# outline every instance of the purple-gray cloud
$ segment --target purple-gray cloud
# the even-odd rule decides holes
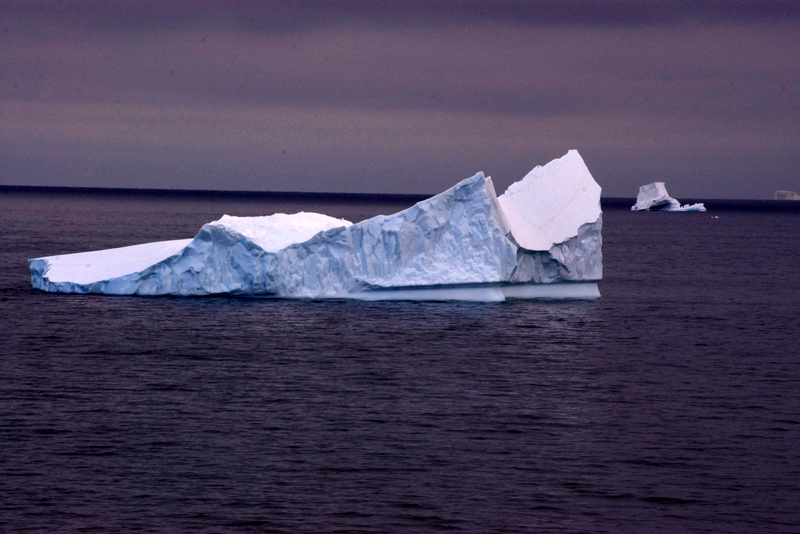
[[[800,4],[793,2],[456,2],[110,2],[5,2],[0,8],[0,184],[434,193],[481,169],[493,175],[500,188],[519,178],[531,167],[578,148],[608,196],[634,196],[639,184],[661,179],[677,197],[770,197],[775,189],[800,189],[800,64]]]

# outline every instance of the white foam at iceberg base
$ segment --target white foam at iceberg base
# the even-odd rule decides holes
[[[655,182],[641,186],[637,198],[637,202],[631,208],[632,211],[655,211],[678,212],[705,212],[706,209],[703,203],[689,204],[681,206],[679,202],[667,193],[664,182]]]
[[[378,216],[355,224],[319,214],[300,213],[251,218],[226,216],[203,227],[195,238],[101,251],[30,259],[33,286],[44,291],[128,295],[231,295],[294,298],[330,298],[499,301],[508,298],[595,298],[599,295],[596,282],[602,278],[600,187],[596,184],[577,151],[571,151],[563,157],[533,171],[498,198],[491,179],[479,172],[440,194],[390,216]],[[138,256],[135,262],[125,260],[130,255]]]

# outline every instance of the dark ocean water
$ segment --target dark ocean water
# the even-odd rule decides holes
[[[404,208],[402,201],[239,198],[3,192],[0,203],[0,531],[273,532],[800,532],[800,212],[718,210],[703,214],[633,213],[625,209],[605,209],[603,298],[589,302],[510,301],[502,304],[149,298],[51,295],[31,290],[27,258],[193,236],[202,225],[221,216],[316,210],[355,221]]]

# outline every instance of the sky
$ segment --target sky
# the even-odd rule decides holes
[[[499,193],[534,168],[577,148],[607,197],[635,197],[640,185],[661,180],[676,199],[772,198],[776,190],[800,190],[800,2],[762,0],[561,1],[357,0],[303,1],[141,0],[0,0],[0,185],[434,194],[481,170],[492,177]]]

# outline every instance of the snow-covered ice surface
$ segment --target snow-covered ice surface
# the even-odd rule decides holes
[[[319,232],[343,226],[350,226],[351,222],[316,213],[301,212],[294,214],[287,214],[279,213],[268,216],[254,217],[240,217],[225,215],[219,220],[208,224],[229,232],[233,232],[251,240],[257,245],[267,252],[276,252],[292,244],[306,241]]]
[[[664,182],[654,182],[640,187],[636,204],[630,208],[633,211],[659,211],[682,212],[705,212],[706,209],[703,203],[680,205],[679,201],[670,196],[666,190]]]
[[[67,288],[76,285],[87,285],[136,273],[182,251],[193,240],[187,239],[156,242],[111,249],[54,256],[31,260],[31,269],[38,268],[46,269],[46,277],[52,283],[63,283]]]
[[[379,216],[356,223],[312,213],[278,214],[262,217],[225,217],[204,226],[195,238],[29,260],[33,287],[50,292],[132,295],[232,295],[295,298],[327,298],[502,301],[506,298],[599,298],[597,283],[602,277],[600,190],[576,150],[542,167],[537,167],[498,198],[491,180],[481,172],[456,184],[448,190],[393,215]]]

